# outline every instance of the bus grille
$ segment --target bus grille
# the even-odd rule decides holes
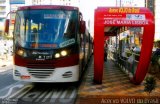
[[[28,68],[32,68],[45,69],[53,69],[54,67],[53,63],[28,63],[27,66]]]
[[[38,78],[46,78],[52,75],[54,71],[54,69],[28,69],[28,71],[33,77]]]
[[[16,76],[21,76],[20,72],[17,70],[16,69],[14,73],[15,75]]]

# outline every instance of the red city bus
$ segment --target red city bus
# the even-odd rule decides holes
[[[14,53],[14,64],[13,75],[15,80],[19,80],[31,82],[75,82],[79,80],[84,68],[88,61],[92,53],[92,42],[91,37],[89,33],[85,28],[85,23],[82,18],[82,15],[77,7],[66,6],[44,5],[40,5],[38,6],[27,6],[19,7],[16,13],[15,23],[13,35],[14,39],[13,41]]]

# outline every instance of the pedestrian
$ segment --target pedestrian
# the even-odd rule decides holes
[[[158,41],[157,44],[157,48],[155,52],[154,51],[151,59],[151,64],[152,70],[150,71],[156,73],[160,71],[160,41]]]
[[[108,44],[106,42],[104,45],[104,61],[107,61],[108,51]]]
[[[155,52],[153,53],[151,61],[153,62],[151,63],[157,63],[160,64],[160,63],[158,63],[158,61],[160,57],[160,41],[158,41],[157,44],[157,48]]]
[[[137,53],[138,54],[139,54],[141,50],[139,46],[137,45],[135,45],[134,49],[133,47],[133,52]]]
[[[4,50],[5,60],[8,60],[8,48],[6,43],[4,43],[4,48],[5,52]]]

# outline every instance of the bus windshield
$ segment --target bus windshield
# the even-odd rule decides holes
[[[77,31],[78,19],[78,12],[74,10],[71,11],[67,10],[25,10],[23,11],[18,11],[16,17],[15,29],[14,30],[15,44],[17,44],[25,48],[44,49],[48,48],[51,49],[65,47],[75,43],[76,40],[75,39]]]

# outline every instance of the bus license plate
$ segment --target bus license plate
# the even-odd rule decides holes
[[[22,74],[21,79],[30,79],[30,76],[27,76],[23,75]]]

